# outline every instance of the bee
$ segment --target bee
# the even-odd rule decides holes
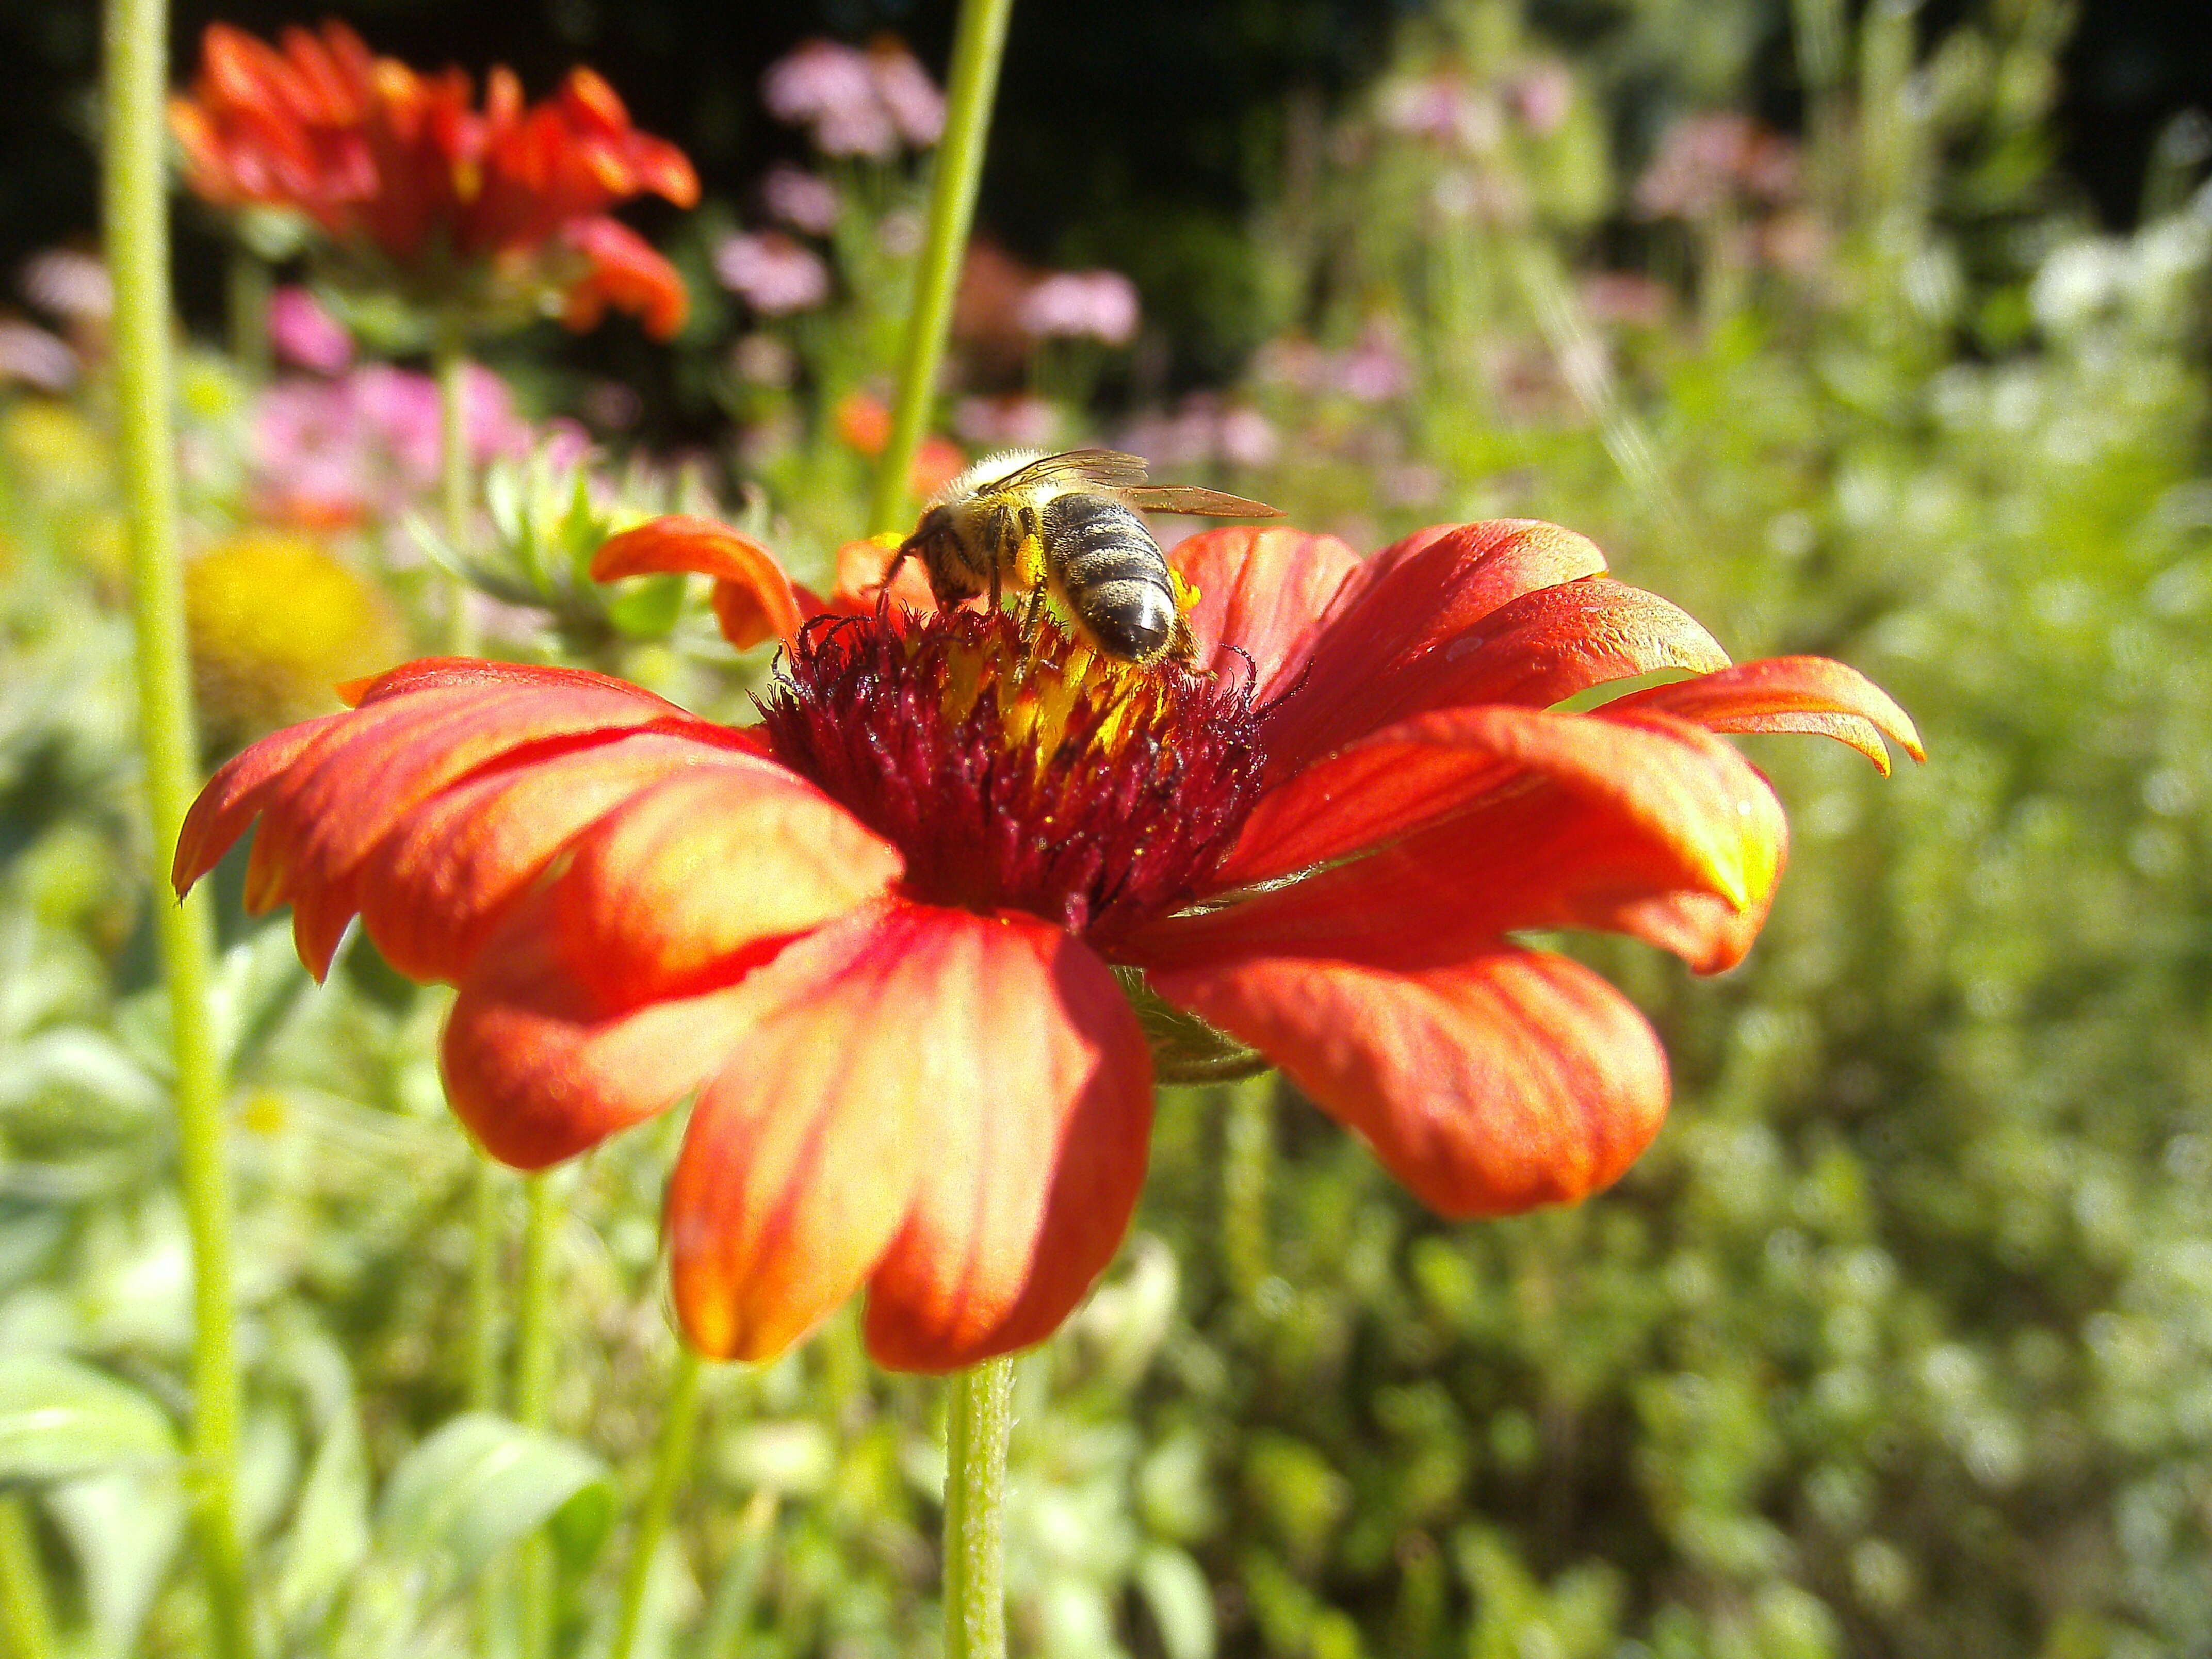
[[[1164,553],[1134,508],[1231,518],[1281,517],[1273,507],[1206,489],[1149,486],[1144,459],[1111,450],[1086,449],[1049,454],[1015,450],[979,461],[938,492],[894,558],[885,581],[911,556],[921,562],[939,607],[946,609],[986,592],[994,610],[1006,587],[1055,599],[1088,643],[1107,656],[1139,664],[1191,660],[1196,653]]]

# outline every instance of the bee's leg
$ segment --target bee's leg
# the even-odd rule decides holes
[[[1001,570],[1000,563],[994,559],[991,568],[989,581],[989,608],[994,612],[1000,609],[1001,593]]]

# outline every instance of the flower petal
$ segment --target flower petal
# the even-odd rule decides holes
[[[503,672],[466,675],[434,663],[410,681],[406,668],[374,682],[360,708],[317,722],[303,744],[297,728],[275,735],[239,757],[197,801],[180,836],[179,874],[210,866],[258,811],[263,822],[248,867],[246,903],[256,913],[289,901],[295,907],[295,932],[302,958],[319,978],[357,908],[356,876],[362,861],[405,814],[448,785],[519,749],[550,742],[583,742],[598,734],[659,721],[713,740],[721,730],[696,720],[674,706],[622,681],[574,672],[507,667]]]
[[[1396,834],[1381,850],[1245,901],[1161,923],[1131,945],[1135,959],[1164,967],[1243,954],[1317,954],[1400,967],[1448,962],[1514,929],[1572,927],[1626,932],[1682,954],[1698,971],[1718,971],[1739,960],[1762,922],[1787,851],[1780,805],[1761,775],[1722,739],[1667,714],[1607,708],[1587,715],[1493,707],[1419,715],[1346,752],[1340,764],[1347,792],[1372,787],[1373,801],[1353,793],[1316,811],[1329,814],[1310,835],[1282,807],[1259,830],[1269,839],[1243,866],[1256,869],[1328,845]],[[1311,775],[1325,782],[1340,763]]]
[[[833,596],[822,609],[842,614],[872,615],[886,589],[894,608],[926,615],[937,609],[921,561],[908,557],[887,583],[886,577],[897,554],[901,538],[895,535],[851,541],[840,547],[836,559],[837,579]]]
[[[1499,702],[1547,708],[1594,685],[1666,669],[1686,670],[1703,674],[1727,667],[1729,656],[1702,625],[1677,606],[1653,594],[1596,574],[1528,592],[1500,607],[1478,627],[1444,647],[1420,688],[1419,702],[1425,708]]]
[[[693,995],[611,1012],[573,976],[542,928],[517,930],[512,923],[482,952],[462,986],[441,1042],[441,1070],[451,1106],[489,1155],[518,1170],[540,1170],[587,1150],[608,1136],[665,1109],[690,1094],[721,1066],[750,1028],[757,1008],[750,980]]]
[[[610,1009],[687,993],[729,977],[730,966],[763,943],[805,933],[878,894],[903,867],[897,852],[812,787],[779,768],[760,762],[752,766],[689,769],[651,786],[593,824],[571,844],[564,866],[547,889],[544,925],[556,934],[569,974]]]
[[[505,915],[573,837],[656,782],[699,768],[763,769],[773,763],[686,736],[649,730],[622,734],[578,750],[481,773],[435,795],[404,817],[364,860],[358,884],[364,927],[394,969],[417,981],[453,981],[465,970]]]
[[[967,945],[960,931],[939,926],[945,914],[893,903],[846,920],[801,941],[750,982],[761,1011],[738,1054],[701,1096],[669,1188],[665,1226],[677,1314],[692,1345],[714,1358],[768,1359],[795,1341],[867,1280],[905,1222],[942,1103],[956,1100],[979,1109],[989,1104],[961,1093],[970,1044],[1007,1034],[937,1026],[941,985]]]
[[[1913,721],[1889,696],[1856,670],[1832,659],[1808,655],[1757,660],[1685,682],[1647,689],[1618,699],[1609,708],[1660,709],[1717,732],[1814,733],[1830,736],[1859,750],[1886,776],[1892,769],[1883,737],[1900,745],[1917,762],[1926,758]]]
[[[513,686],[536,689],[554,685],[624,691],[664,711],[675,707],[631,684],[587,670],[519,664],[467,657],[444,657],[417,659],[337,688],[343,700],[353,708],[363,707],[422,690],[464,686],[479,687]]]
[[[1246,883],[1269,878],[1412,835],[1525,790],[1533,775],[1607,805],[1644,834],[1679,850],[1698,883],[1741,904],[1771,880],[1771,860],[1754,799],[1762,789],[1756,774],[1732,749],[1668,716],[1616,712],[1618,703],[1592,715],[1491,705],[1417,715],[1354,744],[1261,799],[1220,872],[1224,883]]]
[[[1499,1216],[1583,1198],[1615,1181],[1656,1134],[1668,1101],[1665,1054],[1643,1016],[1595,973],[1566,958],[1504,947],[1461,963],[1412,973],[1299,958],[1264,958],[1153,976],[1159,994],[1267,1054],[1316,1103],[1368,1139],[1384,1164],[1424,1202],[1447,1217]]]
[[[1286,529],[1236,526],[1203,532],[1180,542],[1169,556],[1171,566],[1196,592],[1198,599],[1186,617],[1198,644],[1198,661],[1205,671],[1218,675],[1252,676],[1255,701],[1264,702],[1293,684],[1310,652],[1319,618],[1361,562],[1353,550],[1334,537]]]
[[[737,995],[785,941],[865,905],[898,870],[897,856],[810,787],[762,762],[673,769],[574,836],[558,872],[517,902],[462,976],[442,1050],[453,1105],[492,1154],[521,1168],[556,1162],[673,1103],[714,1073],[750,1015]]]
[[[259,814],[269,791],[332,724],[347,717],[340,713],[314,718],[259,739],[223,764],[196,798],[180,830],[172,867],[172,884],[179,897],[216,866]]]
[[[629,227],[603,216],[570,221],[561,228],[562,240],[583,260],[585,270],[565,295],[563,323],[574,331],[585,332],[596,327],[610,307],[637,317],[645,332],[654,340],[668,341],[681,329],[689,310],[688,293],[680,274],[671,263]]]
[[[617,535],[603,544],[590,567],[593,580],[603,582],[645,573],[696,572],[715,578],[713,603],[724,635],[736,649],[745,650],[772,638],[789,639],[804,618],[798,592],[771,551],[752,538],[717,521],[689,515],[665,515]]]
[[[866,1330],[869,1350],[882,1364],[902,1370],[944,1371],[1032,1345],[1052,1334],[1117,1253],[1144,1180],[1152,1108],[1151,1055],[1134,1016],[1103,963],[1062,930],[1025,917],[992,918],[945,910],[929,923],[929,947],[937,953],[927,1002],[908,1016],[926,1023],[930,1044],[943,1048],[944,1085],[921,1100],[926,1152],[911,1212],[870,1283]]]
[[[1269,715],[1266,737],[1272,776],[1289,776],[1321,755],[1399,719],[1456,701],[1454,647],[1480,632],[1487,618],[1522,595],[1604,571],[1604,556],[1592,543],[1572,532],[1534,520],[1501,520],[1425,530],[1375,556],[1342,585],[1320,623],[1303,676]]]

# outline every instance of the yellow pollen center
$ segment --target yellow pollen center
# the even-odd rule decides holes
[[[1018,614],[962,609],[936,615],[819,620],[800,630],[761,710],[773,751],[902,850],[907,891],[928,903],[1042,915],[1081,933],[1101,949],[1199,895],[1255,799],[1264,762],[1248,688],[1169,661],[1144,666],[1101,653],[1053,623],[1032,589]]]
[[[951,647],[945,653],[946,678],[939,704],[949,722],[965,721],[987,690],[994,692],[999,713],[998,739],[1003,753],[1025,757],[1033,769],[1041,769],[1062,750],[1071,717],[1085,700],[1103,710],[1103,719],[1084,743],[1088,757],[1109,760],[1117,756],[1128,737],[1139,692],[1151,670],[1097,653],[1043,616],[1013,638],[996,630]]]

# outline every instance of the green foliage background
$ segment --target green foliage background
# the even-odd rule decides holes
[[[2048,173],[2047,119],[2067,18],[2050,0],[1995,0],[1929,43],[1901,8],[1800,0],[1792,44],[1808,108],[1798,210],[1820,231],[1809,261],[1761,253],[1772,204],[1641,215],[1607,153],[1624,87],[1690,110],[1727,102],[1748,71],[1738,14],[1644,0],[1606,57],[1564,57],[1502,0],[1459,0],[1406,30],[1373,96],[1297,137],[1249,247],[1254,367],[1220,395],[1273,423],[1276,451],[1218,459],[1216,481],[1373,545],[1425,521],[1508,514],[1557,518],[1595,537],[1624,577],[1682,602],[1741,657],[1817,650],[1864,668],[1921,721],[1930,763],[1885,782],[1839,747],[1757,739],[1793,817],[1793,860],[1769,930],[1743,969],[1707,983],[1643,951],[1578,943],[1660,1021],[1676,1066],[1674,1121],[1619,1189],[1575,1210],[1473,1227],[1430,1218],[1346,1136],[1273,1080],[1169,1092],[1139,1228],[1105,1287],[1022,1375],[1010,1534],[1017,1647],[1037,1656],[1425,1659],[2135,1659],[2212,1653],[2212,884],[2204,806],[2212,788],[2212,494],[2205,408],[2212,203],[2179,159],[2150,179],[2137,232],[2100,234]],[[564,1651],[601,1644],[671,1351],[655,1277],[657,1197],[678,1126],[648,1127],[587,1160],[567,1189],[556,1440],[459,1415],[471,1153],[442,1109],[430,1056],[440,996],[405,988],[357,945],[325,989],[306,989],[283,930],[232,921],[220,1012],[234,1065],[252,1411],[246,1486],[276,1644],[295,1653],[469,1651],[468,1583],[542,1524],[565,1552]],[[0,414],[0,1460],[75,1652],[185,1652],[197,1620],[166,1422],[183,1408],[186,1258],[165,1115],[161,1001],[149,988],[127,692],[103,411],[96,383],[71,405],[21,397]],[[938,1391],[872,1371],[847,1318],[776,1366],[709,1378],[705,1448],[657,1571],[648,1639],[671,1655],[894,1656],[933,1650]],[[865,481],[814,408],[745,476],[769,487],[748,509],[799,553],[828,554]],[[714,660],[696,617],[641,644],[562,590],[542,649],[603,662],[734,715],[749,675]],[[1393,125],[1391,89],[1436,76],[1489,96],[1551,67],[1570,77],[1569,112],[1470,153]],[[880,291],[793,337],[825,400],[884,327]],[[235,449],[246,392],[211,353],[185,379],[195,439]],[[1395,353],[1403,394],[1376,402],[1283,364]],[[1598,266],[1656,274],[1656,310],[1607,312]],[[510,483],[499,532],[511,547],[538,530]],[[221,529],[220,478],[196,509]]]

